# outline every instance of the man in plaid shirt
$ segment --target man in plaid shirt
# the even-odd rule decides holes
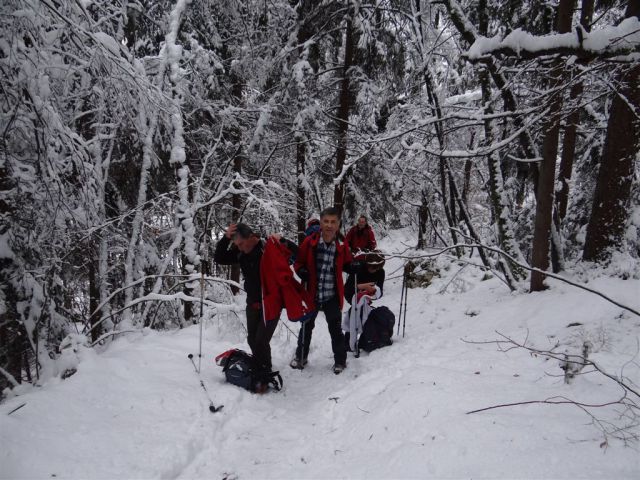
[[[333,372],[339,375],[346,367],[346,351],[341,324],[341,313],[344,297],[344,285],[342,273],[357,273],[360,264],[353,261],[349,248],[338,240],[337,235],[340,225],[340,214],[335,207],[327,207],[321,214],[320,222],[322,230],[307,237],[300,246],[294,268],[299,277],[307,283],[307,290],[314,299],[316,313],[301,325],[295,356],[289,365],[293,368],[302,369],[306,365],[315,321],[318,311],[323,311],[328,325],[334,357]]]

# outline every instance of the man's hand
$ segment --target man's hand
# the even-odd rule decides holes
[[[297,276],[304,282],[308,282],[309,278],[309,272],[306,267],[301,267],[300,269],[296,271]]]
[[[225,233],[225,237],[229,239],[231,239],[235,233],[237,229],[237,224],[230,224]]]

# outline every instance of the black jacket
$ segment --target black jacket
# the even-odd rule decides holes
[[[260,264],[264,249],[264,241],[261,239],[251,252],[247,254],[240,252],[225,235],[216,246],[214,257],[214,261],[220,265],[230,265],[239,264],[244,280],[244,286],[247,296],[247,304],[250,304],[262,301],[262,296],[260,276]],[[281,243],[286,243],[287,246],[294,254],[297,250],[297,245],[285,239],[281,239]]]
[[[374,282],[381,290],[381,296],[383,293],[383,286],[385,279],[385,270],[382,268],[374,272],[370,272],[365,265],[362,265],[357,274],[357,284]],[[352,299],[355,292],[355,276],[350,273],[345,285],[345,299],[351,304]]]

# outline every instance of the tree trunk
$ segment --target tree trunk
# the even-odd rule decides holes
[[[182,233],[183,241],[181,253],[182,259],[182,274],[187,275],[193,275],[199,271],[200,261],[195,229],[195,217],[193,209],[193,190],[190,186],[191,172],[186,158],[184,134],[184,124],[182,116],[182,94],[181,90],[182,74],[180,70],[180,56],[174,53],[181,50],[176,43],[182,14],[187,4],[178,1],[171,13],[171,20],[169,30],[165,37],[165,44],[163,52],[167,60],[171,90],[172,109],[171,116],[171,123],[173,130],[171,145],[170,164],[175,166],[178,201],[176,207],[176,219]],[[196,322],[193,312],[193,303],[186,299],[183,303],[185,322]],[[196,279],[185,283],[183,290],[186,296],[192,296],[198,283]]]
[[[244,158],[242,145],[240,146],[234,158],[233,169],[235,173],[240,174],[242,173],[242,167]],[[232,194],[232,201],[233,217],[237,219],[242,209],[242,199],[240,194]],[[230,267],[230,279],[235,282],[240,283],[240,267],[237,263]],[[238,287],[234,286],[231,286],[232,295],[237,295],[240,291]],[[237,132],[238,141],[238,145],[240,145],[240,132]]]
[[[303,131],[294,131],[294,137],[296,141],[296,204],[297,234],[298,244],[301,244],[305,237],[304,233],[306,228],[307,210],[307,201],[306,197],[307,189],[307,185],[305,176],[306,170],[307,138]],[[313,2],[306,2],[303,0],[297,6],[298,24],[297,40],[298,42],[298,57],[301,58],[305,57],[305,49],[303,45],[310,39],[313,34],[311,23],[306,20],[306,15],[310,13],[308,10],[313,7]],[[306,92],[302,91],[296,84],[297,100],[297,106],[298,112],[302,111],[306,102]]]
[[[418,238],[417,249],[423,250],[427,245],[426,239],[427,225],[429,218],[429,210],[427,202],[427,195],[423,192],[421,196],[421,204],[418,210]]]
[[[489,195],[494,220],[497,231],[498,242],[502,250],[510,256],[518,260],[522,260],[522,255],[515,241],[515,237],[509,219],[508,201],[506,197],[504,186],[504,179],[500,160],[495,152],[488,155],[487,160],[489,175]],[[517,281],[526,276],[520,267],[510,262],[504,257],[500,256],[498,261],[509,287],[513,290]],[[490,70],[483,67],[479,73],[482,95],[482,102],[484,106],[484,113],[488,116],[493,113],[491,102],[491,88],[489,76]],[[488,22],[486,1],[480,1],[478,5],[478,14],[480,22],[480,34],[487,36]],[[496,137],[493,122],[487,117],[484,121],[485,141],[487,145],[491,145]]]
[[[560,188],[556,196],[556,206],[557,214],[554,218],[559,231],[563,220],[566,216],[569,194],[569,182],[571,178],[573,169],[573,163],[575,154],[577,126],[579,122],[580,114],[580,110],[575,106],[578,102],[583,92],[583,85],[581,81],[572,87],[570,94],[570,102],[574,109],[567,119],[564,133],[560,166],[559,171],[559,176]],[[594,7],[594,0],[582,0],[580,24],[585,31],[590,31],[590,25],[592,18]]]
[[[610,256],[609,248],[621,245],[629,213],[629,203],[634,172],[634,160],[640,148],[640,122],[636,113],[640,108],[640,65],[636,65],[618,75],[619,92],[614,92],[600,167],[598,174],[591,215],[588,226],[582,259],[590,261],[605,260]],[[633,16],[640,17],[640,0],[629,0],[626,13],[626,18]]]
[[[336,178],[340,175],[345,164],[347,153],[348,129],[349,125],[348,123],[351,106],[351,95],[350,90],[349,69],[352,67],[354,46],[353,45],[353,28],[351,15],[350,13],[346,20],[345,44],[343,68],[343,77],[341,83],[337,121],[338,123],[336,161],[335,174]],[[342,176],[341,180],[334,188],[334,206],[337,208],[341,216],[344,206],[344,187],[346,180],[346,176]]]
[[[298,244],[301,244],[305,237],[306,221],[306,187],[304,178],[305,174],[306,144],[301,134],[297,139],[298,142],[296,146],[296,197],[297,219],[297,234]]]
[[[463,203],[465,204],[466,208],[468,208],[468,197],[471,184],[471,175],[473,163],[470,159],[466,159],[464,167],[464,176],[463,189],[461,194]],[[473,132],[472,135],[473,138]]]
[[[448,181],[447,172],[448,168],[447,161],[444,157],[439,156],[439,174],[442,202],[452,241],[454,245],[458,243],[457,233],[456,232],[457,224],[455,212],[455,200],[452,193],[447,192],[451,189],[451,185]],[[435,91],[432,78],[429,71],[425,67],[424,76],[427,93],[433,115],[440,119],[443,115]],[[445,150],[445,144],[443,128],[440,122],[436,122],[435,128],[439,146],[441,150]],[[455,251],[458,258],[463,255],[461,248],[456,248]]]
[[[100,278],[98,273],[99,269],[99,263],[96,255],[97,250],[93,236],[89,241],[89,245],[87,250],[88,256],[88,270],[89,286],[88,290],[89,298],[89,311],[90,313],[89,322],[91,329],[91,333],[92,341],[95,342],[100,336],[102,330],[100,326],[95,326],[101,317],[100,313],[97,309],[100,303]]]
[[[640,110],[640,66],[636,65],[618,77],[619,92],[615,92],[612,102],[600,167],[597,178],[592,210],[587,230],[583,254],[583,259],[590,261],[607,260],[610,255],[609,249],[621,245],[629,213],[628,209],[634,172],[634,160],[640,148],[640,122],[633,109]]]
[[[547,121],[544,128],[544,135],[542,151],[542,161],[539,168],[538,184],[536,199],[536,213],[534,227],[534,235],[532,249],[532,267],[545,271],[549,266],[549,259],[554,201],[555,179],[555,173],[558,150],[560,123],[560,116],[563,103],[562,89],[551,100]],[[571,20],[574,2],[573,0],[561,0],[559,4],[557,28],[558,33],[568,33],[571,29]],[[563,65],[559,59],[552,68],[550,85],[552,89],[559,89],[564,81]],[[531,275],[530,291],[539,291],[546,288],[544,284],[545,275],[537,271],[533,271]],[[560,245],[556,241],[557,256],[561,255]]]

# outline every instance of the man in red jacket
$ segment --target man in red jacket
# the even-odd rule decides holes
[[[261,263],[265,247],[265,241],[246,224],[240,223],[230,225],[227,229],[224,236],[217,244],[214,255],[214,261],[220,265],[230,265],[239,264],[244,278],[244,287],[246,294],[247,342],[255,359],[259,373],[267,373],[272,371],[272,361],[270,345],[270,341],[278,323],[279,314],[274,318],[264,318],[262,298]],[[271,237],[281,244],[286,251],[294,251],[298,248],[293,242],[277,237]]]
[[[339,375],[346,367],[346,351],[341,324],[341,313],[344,296],[343,272],[354,273],[360,265],[354,261],[347,246],[338,240],[337,235],[340,225],[340,216],[337,208],[329,207],[321,212],[320,219],[321,230],[307,237],[299,248],[294,268],[298,276],[307,283],[308,297],[314,301],[316,313],[301,325],[295,356],[289,365],[293,368],[302,369],[306,364],[317,312],[322,309],[326,318],[331,339],[334,361],[333,372]]]
[[[377,245],[374,233],[365,216],[361,215],[358,220],[357,224],[350,229],[345,238],[345,243],[347,243],[352,253],[354,253],[359,250],[372,251],[376,249]]]

